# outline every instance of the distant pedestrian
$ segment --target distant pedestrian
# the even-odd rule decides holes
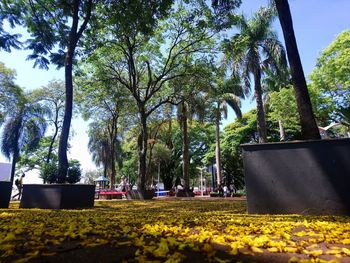
[[[18,196],[18,200],[22,199],[21,198],[23,186],[23,178],[25,177],[25,173],[21,173],[23,174],[18,178],[15,180],[15,184],[18,190],[18,193],[12,197],[13,199]]]
[[[228,187],[225,185],[224,184],[223,191],[224,197],[227,197],[228,195]]]
[[[221,183],[219,186],[219,196],[222,197],[223,197],[223,188]]]

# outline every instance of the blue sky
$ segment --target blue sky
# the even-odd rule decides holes
[[[350,0],[289,0],[290,5],[293,18],[294,27],[304,71],[306,76],[311,72],[315,65],[317,58],[322,50],[329,45],[340,32],[350,28],[350,19],[349,15],[350,5]],[[17,84],[28,89],[38,88],[45,85],[52,79],[63,79],[64,75],[63,70],[58,71],[53,67],[48,71],[37,69],[32,69],[33,61],[26,61],[26,57],[30,51],[18,51],[14,50],[11,54],[0,50],[0,61],[4,62],[6,66],[17,71]],[[93,169],[94,165],[92,163],[86,146],[88,140],[86,134],[87,125],[81,120],[74,120],[72,124],[73,128],[75,134],[71,142],[72,146],[70,156],[79,160],[82,164],[83,170]],[[249,16],[261,6],[266,5],[268,1],[264,0],[243,0],[240,11]],[[281,42],[284,42],[278,19],[274,26]],[[243,112],[245,112],[252,107],[250,101],[243,102]],[[225,124],[233,121],[235,117],[231,111],[228,118],[224,123]],[[31,181],[40,182],[33,177]],[[4,157],[0,157],[0,161],[4,161]]]

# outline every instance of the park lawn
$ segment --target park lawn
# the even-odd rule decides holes
[[[350,262],[350,217],[330,216],[268,215],[246,215],[246,202],[212,198],[207,200],[187,199],[180,200],[168,199],[145,201],[96,201],[94,209],[76,210],[60,210],[18,209],[18,203],[11,203],[10,209],[0,209],[0,262],[142,262],[233,262],[237,261],[250,262]]]

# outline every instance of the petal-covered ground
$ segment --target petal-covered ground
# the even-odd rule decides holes
[[[328,216],[309,216],[289,215],[285,216],[261,215],[246,215],[246,201],[217,199],[212,198],[207,200],[186,200],[166,199],[146,201],[96,201],[94,209],[78,210],[58,210],[18,209],[18,203],[11,203],[10,209],[0,209],[0,262],[148,262],[328,262],[350,262],[350,217]]]

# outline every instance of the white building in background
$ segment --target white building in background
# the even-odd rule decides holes
[[[4,163],[0,162],[0,181],[10,181],[11,171],[11,164],[9,163]]]

